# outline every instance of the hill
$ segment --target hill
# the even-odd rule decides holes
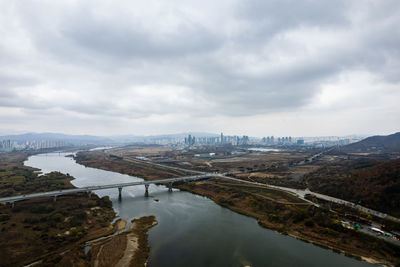
[[[370,208],[384,212],[395,216],[400,217],[400,158],[384,162],[380,162],[368,160],[346,161],[339,164],[326,166],[307,176],[306,181],[309,188],[313,191],[333,196],[366,206]]]
[[[400,132],[385,136],[375,136],[369,137],[358,142],[342,147],[340,151],[349,152],[372,152],[376,151],[387,152],[400,152]]]

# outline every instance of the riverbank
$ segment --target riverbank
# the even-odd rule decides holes
[[[39,262],[46,265],[85,266],[91,260],[84,254],[83,244],[88,240],[112,233],[116,230],[110,223],[115,216],[111,201],[106,197],[100,199],[97,195],[77,194],[57,197],[57,202],[50,198],[43,198],[17,202],[14,207],[5,203],[0,205],[0,257],[0,266],[20,266],[34,262]],[[0,196],[4,196],[70,188],[75,188],[71,183],[74,177],[57,172],[39,176],[37,170],[23,165],[29,154],[13,152],[9,154],[1,154],[0,161]]]
[[[328,211],[319,209],[312,206],[307,207],[292,205],[283,205],[277,202],[266,199],[254,192],[220,184],[217,182],[210,181],[206,182],[197,182],[194,187],[192,183],[186,184],[182,184],[177,187],[183,190],[210,198],[216,203],[238,213],[255,218],[260,226],[276,231],[282,234],[291,236],[297,239],[317,245],[354,258],[372,263],[393,266],[399,263],[399,247],[384,241],[356,231],[344,229],[335,215]],[[273,197],[280,199],[277,195]]]
[[[305,205],[296,205],[300,200],[290,195],[277,191],[243,186],[222,184],[214,180],[210,180],[206,182],[187,183],[175,186],[181,189],[210,198],[216,203],[237,212],[257,219],[261,226],[310,242],[359,259],[366,259],[388,265],[397,263],[400,256],[398,247],[388,243],[352,230],[343,228],[336,215],[326,210],[320,209]],[[101,165],[108,170],[128,174],[131,166],[137,170],[136,163],[114,158],[109,159],[105,156],[97,158],[97,154],[85,153],[85,160],[80,161],[78,155],[77,162],[86,166],[93,167]],[[142,174],[135,172],[138,176],[147,178],[152,169],[148,168]],[[115,161],[118,161],[117,167],[113,167]]]
[[[91,247],[91,266],[97,267],[120,266],[146,266],[147,260],[149,255],[150,249],[148,245],[148,230],[158,223],[155,216],[145,216],[138,219],[133,220],[128,230],[116,235],[111,236],[108,238],[90,243]],[[121,220],[120,224],[126,224],[126,221]]]
[[[160,178],[158,177],[169,178],[181,177],[187,175],[189,174],[183,171],[167,169],[159,166],[153,166],[134,159],[125,159],[111,154],[107,154],[101,151],[92,151],[90,152],[79,152],[74,158],[78,163],[82,165],[100,169],[105,170],[112,170],[112,171],[133,176],[138,176],[146,180],[156,180]]]

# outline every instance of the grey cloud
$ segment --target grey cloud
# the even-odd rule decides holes
[[[13,88],[20,86],[31,86],[37,84],[38,84],[39,80],[33,77],[28,76],[24,75],[14,75],[4,74],[0,72],[0,92],[4,95],[14,95],[13,91],[8,89]]]
[[[307,0],[303,1],[277,0],[271,0],[267,1],[259,0],[253,0],[240,3],[236,13],[237,19],[242,20],[250,24],[249,28],[243,35],[239,37],[240,41],[247,43],[253,46],[257,46],[262,41],[266,41],[283,32],[301,27],[316,27],[325,28],[344,27],[350,24],[347,15],[349,5],[349,1],[329,1]]]
[[[20,5],[19,8],[25,16],[21,19],[29,31],[32,39],[43,52],[49,53],[63,61],[67,60],[90,65],[94,62],[98,61],[98,57],[114,66],[118,64],[127,65],[126,61],[142,61],[170,59],[205,53],[218,49],[223,42],[220,37],[208,30],[200,23],[194,21],[187,17],[179,18],[179,23],[173,31],[159,32],[146,29],[146,22],[134,16],[130,17],[125,14],[123,18],[117,16],[111,20],[106,20],[100,15],[96,15],[92,8],[83,5],[78,9],[69,7],[65,8],[55,7],[56,27],[49,23],[48,19],[39,17],[34,13],[32,14],[31,9],[38,9],[37,4],[31,2],[28,6]],[[163,16],[157,19],[163,20]],[[58,13],[61,17],[56,16]]]
[[[297,26],[307,24],[322,26],[331,25],[342,25],[348,23],[347,12],[350,5],[350,1],[342,1],[342,0],[330,2],[314,0],[296,1],[295,2],[288,0],[271,0],[267,1],[259,0],[249,0],[251,1],[241,2],[238,9],[237,14],[241,17],[252,20],[263,21],[269,22],[273,25],[277,26],[282,25],[289,27]]]
[[[185,11],[185,7],[192,8],[190,3],[170,3],[171,9],[168,14],[173,18],[173,26],[165,26],[140,15],[120,12],[111,8],[106,13],[96,5],[78,2],[71,4],[60,2],[26,2],[14,4],[14,15],[20,27],[21,40],[30,39],[30,43],[21,43],[31,48],[31,56],[22,61],[11,56],[2,59],[0,63],[3,68],[12,69],[15,77],[11,79],[0,77],[0,107],[20,107],[36,112],[48,110],[57,110],[97,118],[133,119],[137,120],[170,114],[177,117],[181,114],[194,117],[266,115],[298,110],[308,105],[326,84],[336,80],[341,73],[362,70],[379,77],[382,81],[396,86],[399,81],[400,36],[397,28],[400,23],[399,4],[395,1],[382,1],[372,4],[361,1],[270,1],[252,0],[248,1],[222,3],[221,12],[214,12],[201,16],[193,16]],[[39,96],[15,94],[17,87],[32,88],[33,95],[38,90]],[[64,89],[63,99],[48,96],[40,90],[58,91]],[[17,72],[31,74],[32,80],[18,77]],[[291,32],[302,36],[301,40],[287,38]],[[211,25],[208,21],[219,21],[220,25]],[[316,29],[315,36],[306,36]],[[332,43],[323,40],[328,36]],[[7,25],[0,28],[6,31]]]
[[[62,34],[65,38],[90,51],[94,51],[101,54],[112,55],[122,59],[139,58],[154,59],[177,57],[182,57],[194,53],[203,53],[217,49],[220,44],[218,38],[199,25],[191,23],[186,24],[179,28],[177,32],[166,34],[162,34],[162,36],[152,37],[140,24],[126,25],[117,24],[113,25],[106,24],[93,17],[85,17],[85,21],[79,21],[68,28],[63,30]]]

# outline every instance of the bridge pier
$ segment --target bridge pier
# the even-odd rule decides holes
[[[168,184],[168,192],[172,192],[172,182],[171,182],[169,183]]]
[[[15,202],[11,202],[11,207],[14,208],[15,204]]]
[[[118,187],[119,194],[118,199],[119,202],[123,201],[122,200],[122,187]]]
[[[57,199],[57,195],[55,195],[53,199],[54,201],[55,203]]]
[[[149,185],[150,184],[145,184],[145,197],[148,197],[149,195],[148,191]]]

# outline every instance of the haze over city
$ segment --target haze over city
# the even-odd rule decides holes
[[[103,135],[129,134],[148,135],[195,131],[257,136],[275,135],[300,136],[363,134],[389,134],[399,130],[400,120],[400,68],[399,51],[400,2],[396,1],[253,1],[1,1],[0,9],[0,133],[45,132]]]

